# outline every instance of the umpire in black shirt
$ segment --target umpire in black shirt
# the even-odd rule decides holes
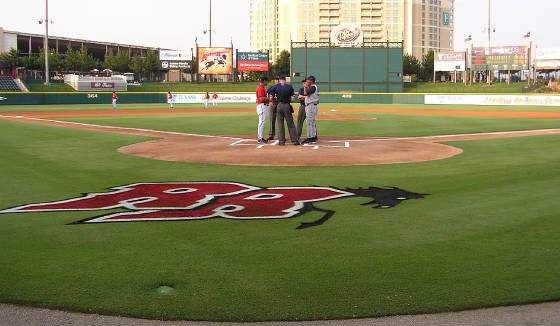
[[[292,108],[290,103],[294,101],[294,90],[292,86],[286,83],[286,78],[281,76],[280,83],[273,89],[273,95],[276,95],[278,99],[277,111],[278,129],[279,141],[278,145],[284,146],[286,141],[285,134],[284,121],[284,117],[286,120],[290,136],[290,139],[294,145],[300,145],[293,119],[292,112]]]

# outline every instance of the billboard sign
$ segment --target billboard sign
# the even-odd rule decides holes
[[[238,52],[237,65],[239,71],[269,71],[269,58],[268,53],[250,52]]]
[[[192,56],[190,51],[179,51],[163,50],[159,50],[159,60],[162,61],[181,61],[192,60]]]
[[[535,55],[535,68],[538,70],[556,70],[560,69],[560,48],[537,48]]]
[[[346,47],[353,47],[359,44],[363,43],[363,33],[361,29],[357,25],[353,24],[342,24],[335,27],[331,30],[331,41],[335,46]]]
[[[190,60],[178,61],[175,60],[171,61],[163,60],[159,60],[160,66],[160,70],[185,70],[190,71],[192,68],[192,61]]]
[[[198,74],[232,74],[233,61],[232,54],[232,48],[220,48],[214,47],[210,48],[202,47],[198,49],[198,58],[197,56],[198,64]]]
[[[438,52],[440,53],[435,53],[434,58],[434,71],[465,71],[466,63],[466,57],[465,52]]]
[[[471,52],[472,56],[472,71],[498,70],[529,70],[529,63],[528,46],[502,46],[500,47],[473,47]]]

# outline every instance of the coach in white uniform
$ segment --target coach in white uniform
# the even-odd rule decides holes
[[[315,83],[315,76],[308,76],[306,79],[307,85],[304,89],[305,105],[305,111],[307,124],[307,139],[302,142],[305,143],[313,143],[317,142],[316,116],[318,111],[319,98],[319,94],[317,86]]]

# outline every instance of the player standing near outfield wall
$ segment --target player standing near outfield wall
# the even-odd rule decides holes
[[[212,96],[212,105],[213,107],[217,107],[218,104],[217,99],[218,101],[218,97],[217,93],[214,93]]]
[[[267,92],[270,97],[269,111],[270,121],[269,138],[266,140],[270,141],[274,139],[276,127],[277,111],[278,99],[274,93],[275,88],[276,88],[280,81],[280,77],[279,76],[275,76],[274,81],[275,84],[269,88]]]
[[[114,93],[113,91],[112,96],[112,101],[113,109],[116,109],[117,107],[116,103],[118,98],[118,97],[115,91]]]
[[[284,120],[285,118],[287,124],[290,136],[290,139],[294,145],[300,145],[297,135],[297,131],[293,120],[291,102],[293,102],[295,98],[294,94],[294,90],[292,86],[286,83],[286,78],[281,76],[280,83],[274,89],[273,95],[274,95],[278,98],[278,102],[276,110],[277,111],[278,127],[278,145],[284,146],[286,141],[285,135]]]
[[[204,104],[204,108],[207,109],[209,100],[210,100],[210,96],[208,92],[207,91],[203,98]]]
[[[267,91],[265,87],[268,85],[268,80],[265,76],[260,79],[260,84],[256,90],[257,106],[256,111],[258,115],[258,143],[268,143],[263,137],[264,127],[266,123],[266,119],[268,111],[268,107],[269,99],[267,95]]]
[[[170,106],[171,109],[173,109],[173,97],[170,91],[169,90],[167,97],[167,101]]]
[[[302,142],[305,143],[313,143],[317,142],[316,123],[316,117],[318,110],[319,98],[319,94],[317,86],[315,83],[315,76],[307,76],[306,81],[307,86],[304,90],[305,104],[305,108],[307,123],[307,139]]]

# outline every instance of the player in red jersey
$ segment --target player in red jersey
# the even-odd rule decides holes
[[[260,84],[256,90],[257,106],[256,111],[258,115],[258,143],[267,143],[267,140],[264,139],[263,136],[264,127],[266,123],[268,109],[268,105],[269,101],[267,92],[266,87],[269,81],[265,76],[260,79]]]
[[[217,107],[218,103],[217,102],[218,96],[215,92],[212,96],[212,103],[213,107]]]
[[[113,109],[116,109],[117,107],[116,103],[118,98],[118,97],[115,91],[114,93],[113,91],[112,96],[112,101]]]
[[[169,90],[167,97],[167,101],[170,106],[171,109],[173,109],[173,97],[170,91]]]

